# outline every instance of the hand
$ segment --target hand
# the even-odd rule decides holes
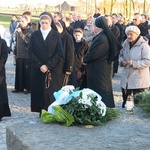
[[[14,58],[16,58],[16,55],[13,55]]]
[[[42,73],[46,73],[48,69],[49,68],[45,65],[42,65],[40,68],[40,69]]]
[[[134,61],[130,60],[127,62],[129,66],[133,66],[133,62]]]
[[[17,28],[16,30],[17,32],[21,32],[22,31],[21,28]]]
[[[67,75],[70,75],[72,73],[70,72],[66,72]]]
[[[121,65],[124,67],[128,64],[127,61],[122,61]]]
[[[87,65],[87,64],[83,62],[83,58],[82,56],[81,61],[83,65]]]

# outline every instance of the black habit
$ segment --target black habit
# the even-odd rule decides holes
[[[55,100],[53,94],[56,91],[60,90],[63,80],[62,75],[62,71],[64,62],[63,55],[63,50],[61,41],[60,36],[58,32],[53,30],[53,29],[49,32],[45,40],[44,41],[41,31],[40,30],[36,31],[32,34],[30,43],[29,48],[29,54],[31,61],[32,65],[31,68],[31,111],[36,112],[41,112],[41,109],[47,109],[48,106]],[[50,83],[50,87],[47,89],[45,89],[45,80],[46,74],[42,73],[39,68],[43,65],[46,65],[50,71],[51,72],[52,80]]]
[[[6,81],[5,68],[5,64],[7,60],[8,55],[7,52],[7,46],[5,40],[4,40],[0,38],[0,121],[1,119],[1,118],[7,116],[11,116],[10,107],[9,109],[8,101],[7,88]]]
[[[108,62],[109,52],[110,54],[109,45],[109,44],[107,36],[105,35],[103,31],[94,37],[91,45],[88,52],[87,53],[83,58],[83,62],[86,63],[87,63],[87,87],[93,90],[99,94],[101,97],[102,95],[102,100],[106,105],[108,107],[115,107],[114,102],[112,90],[111,73],[111,63]]]

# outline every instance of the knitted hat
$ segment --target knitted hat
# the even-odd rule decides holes
[[[140,35],[140,33],[141,33],[139,28],[136,26],[131,25],[133,26],[128,26],[125,31],[126,35],[128,32],[133,32],[138,35]]]

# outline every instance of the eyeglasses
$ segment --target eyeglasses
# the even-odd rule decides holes
[[[137,19],[133,19],[133,21],[137,21]]]

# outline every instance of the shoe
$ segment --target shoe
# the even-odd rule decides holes
[[[27,94],[31,93],[31,91],[25,91],[22,93]]]
[[[2,121],[2,118],[0,118],[0,121]]]
[[[125,103],[123,101],[122,106],[122,108],[125,108]]]
[[[14,93],[18,93],[19,91],[15,89],[16,90],[11,91]]]

